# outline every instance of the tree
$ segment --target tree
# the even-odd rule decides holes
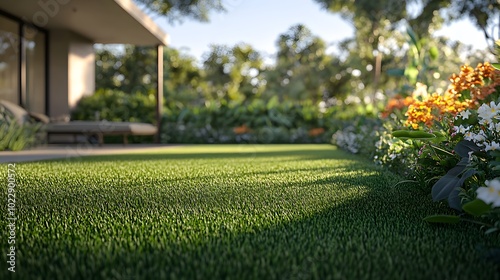
[[[320,38],[312,34],[310,30],[304,25],[299,24],[289,28],[286,32],[280,35],[276,43],[278,50],[276,57],[276,65],[267,69],[265,76],[267,86],[265,94],[268,99],[275,95],[281,100],[310,100],[314,103],[320,102],[326,89],[325,86],[326,82],[331,76],[327,70],[331,65],[332,57],[326,54],[326,43]]]
[[[166,17],[171,22],[180,21],[184,18],[191,18],[203,22],[209,21],[209,12],[212,11],[224,12],[225,10],[221,0],[135,0],[136,3],[152,13]]]
[[[205,75],[202,69],[199,68],[194,57],[189,56],[174,48],[165,48],[164,51],[165,70],[164,74],[165,102],[171,106],[184,106],[192,104],[198,104],[202,103],[204,98],[208,93]]]
[[[411,5],[422,7],[420,14],[409,21],[410,25],[420,37],[429,30],[432,32],[436,27],[440,27],[443,22],[451,22],[455,20],[459,20],[465,17],[469,18],[482,33],[487,41],[489,41],[490,49],[493,50],[494,41],[500,37],[500,35],[495,36],[494,31],[496,26],[498,32],[500,32],[499,28],[500,22],[498,22],[500,14],[500,2],[497,0],[412,0],[406,1]],[[434,24],[434,28],[431,26]]]
[[[452,3],[451,8],[451,19],[458,19],[462,18],[462,15],[466,15],[483,33],[486,40],[489,41],[490,49],[493,53],[495,39],[500,39],[500,22],[496,21],[500,16],[500,1],[496,0],[471,0],[465,1],[455,0],[451,0]],[[499,33],[496,37],[493,33],[495,24]]]
[[[213,94],[210,98],[215,99],[236,100],[241,101],[246,99],[255,95],[259,95],[262,90],[259,80],[259,76],[262,71],[263,63],[263,59],[259,52],[255,50],[248,44],[238,44],[231,48],[224,45],[212,45],[209,52],[204,55],[203,67],[206,74],[206,78],[210,88],[209,91]]]
[[[127,93],[144,92],[154,89],[154,82],[156,79],[156,49],[152,47],[143,47],[126,45],[123,50],[111,47],[107,47],[97,48],[96,57],[96,89],[116,89]]]
[[[353,25],[356,31],[355,37],[357,42],[358,55],[362,58],[366,60],[366,65],[371,64],[375,65],[375,69],[373,79],[374,88],[376,92],[380,80],[382,53],[381,45],[385,39],[390,37],[398,22],[407,17],[406,2],[399,0],[378,0],[380,1],[366,0],[346,1],[340,0],[314,0],[324,8],[332,12],[340,13],[342,17]]]

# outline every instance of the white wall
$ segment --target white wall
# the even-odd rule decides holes
[[[69,51],[69,79],[68,100],[70,109],[74,107],[81,98],[83,96],[93,94],[95,90],[95,53],[92,42],[79,40],[74,39],[70,44]]]
[[[95,89],[95,55],[93,47],[93,42],[67,30],[51,30],[49,33],[49,108],[48,115],[52,117],[57,117],[69,115],[70,111],[76,104],[80,98],[86,94],[92,94]]]

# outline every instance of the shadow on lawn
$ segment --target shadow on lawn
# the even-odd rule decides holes
[[[222,227],[210,237],[200,242],[183,242],[176,244],[170,244],[165,250],[153,249],[143,253],[125,252],[112,265],[117,265],[123,268],[125,279],[168,279],[172,278],[187,279],[498,279],[500,275],[497,267],[493,264],[485,261],[475,249],[477,243],[492,245],[496,244],[489,237],[485,237],[478,228],[469,224],[454,226],[431,226],[422,221],[421,217],[436,209],[435,204],[422,201],[411,208],[399,207],[391,198],[381,199],[380,194],[375,196],[368,194],[299,219],[271,225],[263,228],[248,228],[246,232],[234,232]],[[396,200],[411,200],[415,196],[411,191],[399,195]],[[142,260],[143,268],[133,265]]]
[[[286,220],[260,227],[251,226],[235,229],[223,223],[216,229],[211,229],[200,238],[195,238],[197,231],[191,238],[161,243],[161,236],[150,236],[147,232],[133,238],[139,247],[135,250],[108,246],[92,254],[57,252],[63,256],[53,256],[50,267],[63,270],[62,274],[75,279],[260,279],[497,279],[500,275],[493,264],[484,261],[474,249],[476,243],[492,244],[477,227],[467,224],[455,226],[435,227],[424,223],[421,217],[438,210],[435,204],[425,199],[417,199],[412,189],[387,191],[386,195],[379,189],[353,199],[338,203],[311,214],[299,215],[296,219]],[[73,266],[63,266],[60,257],[72,258]],[[77,252],[93,252],[93,248],[77,248]],[[163,225],[165,230],[171,230],[171,226]],[[151,246],[151,239],[156,244]]]

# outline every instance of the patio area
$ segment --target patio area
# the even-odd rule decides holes
[[[0,151],[0,163],[8,163],[29,162],[45,160],[62,159],[66,159],[85,156],[100,155],[108,155],[134,153],[143,152],[147,152],[151,150],[164,150],[180,146],[177,145],[140,144],[127,145],[117,144],[110,144],[102,146],[87,144],[63,145],[57,144],[52,144],[34,148],[30,150],[18,151]]]

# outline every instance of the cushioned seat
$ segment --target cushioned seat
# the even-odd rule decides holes
[[[53,134],[86,135],[97,135],[99,144],[100,145],[104,144],[103,135],[123,135],[124,144],[128,144],[127,137],[129,135],[153,135],[157,133],[157,128],[151,124],[146,123],[128,122],[91,121],[78,121],[56,122],[51,121],[46,115],[30,113],[21,107],[10,102],[0,100],[0,105],[3,109],[8,111],[19,124],[21,124],[35,120],[44,123],[43,129],[48,135]]]
[[[71,122],[49,123],[45,125],[45,131],[49,134],[69,134],[76,135],[80,134],[93,135],[97,135],[100,146],[103,144],[103,135],[123,135],[124,144],[127,144],[127,135],[153,135],[157,133],[157,128],[151,124],[143,123],[124,122],[92,121],[69,121]]]

